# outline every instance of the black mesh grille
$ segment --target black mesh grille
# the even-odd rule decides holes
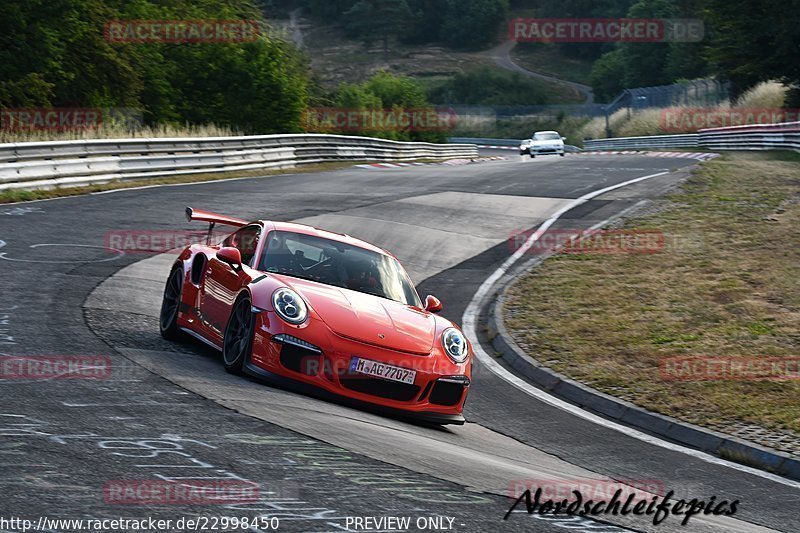
[[[399,401],[409,401],[415,398],[420,391],[420,387],[413,385],[385,380],[362,377],[343,377],[339,380],[343,386],[351,390],[384,398]]]
[[[418,399],[418,401],[423,401],[426,397],[430,391],[433,384],[433,381],[429,381],[423,390]]]
[[[463,384],[440,381],[437,381],[434,386],[429,399],[430,403],[445,406],[449,406],[456,405],[461,399],[465,387]]]
[[[283,344],[280,354],[280,361],[283,366],[290,370],[310,376],[317,375],[321,365],[322,357],[319,353],[300,347],[290,344]]]

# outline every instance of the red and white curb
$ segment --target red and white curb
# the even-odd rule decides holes
[[[476,146],[480,149],[490,149],[511,150],[518,151],[520,147],[516,146],[512,146],[484,145],[478,145]]]
[[[593,151],[575,152],[574,155],[634,155],[669,158],[689,158],[702,161],[709,160],[719,157],[720,154],[700,152],[696,153],[680,152],[635,151],[631,150],[619,151],[604,150],[606,151]],[[478,148],[485,149],[490,149],[511,150],[518,151],[519,147],[509,146],[487,145],[478,145]]]
[[[702,161],[709,160],[719,157],[719,154],[714,153],[696,152],[698,153],[682,152],[664,152],[642,151],[591,151],[587,152],[581,152],[577,155],[635,155],[666,158],[689,158]]]
[[[369,170],[381,169],[400,168],[416,166],[446,165],[453,166],[464,165],[488,161],[505,160],[505,157],[499,156],[493,156],[491,157],[483,157],[471,159],[455,159],[446,161],[439,163],[379,163],[356,165],[356,168],[371,169]]]

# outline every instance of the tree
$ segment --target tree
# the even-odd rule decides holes
[[[625,63],[620,50],[615,50],[604,55],[594,63],[589,80],[594,92],[596,98],[600,101],[610,101],[625,88],[623,80],[625,77]]]
[[[337,110],[358,111],[377,111],[376,117],[387,116],[400,116],[404,113],[412,112],[417,116],[423,116],[428,111],[434,111],[422,88],[413,78],[393,75],[382,70],[361,85],[343,84],[329,99]],[[403,141],[443,142],[445,133],[438,128],[438,124],[432,124],[425,122],[422,128],[415,126],[404,129],[398,125],[388,124],[383,128],[371,128],[366,131],[348,131],[347,134],[372,136]],[[335,129],[326,130],[320,132],[336,132]],[[316,129],[317,123],[310,124]]]
[[[502,23],[506,22],[508,11],[508,0],[447,0],[445,21],[441,31],[441,37],[444,42],[455,48],[476,49],[486,46],[495,40]]]
[[[260,12],[250,0],[203,0],[164,2],[157,0],[5,0],[0,25],[0,107],[126,107],[141,110],[147,123],[217,123],[255,134],[298,130],[300,114],[307,101],[308,84],[305,65],[290,45],[263,37],[251,42],[180,44],[173,43],[125,44],[108,42],[103,33],[105,23],[114,20],[260,19]]]
[[[670,83],[671,79],[667,75],[668,58],[670,50],[670,44],[666,42],[623,42],[618,45],[624,67],[623,85],[627,88],[653,86]],[[675,15],[674,7],[671,0],[640,0],[629,9],[628,18],[639,19],[672,19]]]
[[[800,87],[800,30],[800,0],[705,0],[704,14],[712,29],[707,56],[717,74],[722,78],[731,82],[734,97],[762,81],[777,79],[789,86]],[[800,105],[796,100],[786,105]]]
[[[447,0],[407,0],[411,16],[409,23],[400,36],[402,41],[415,44],[434,42],[440,40],[441,31],[445,19],[447,4]]]
[[[626,88],[654,86],[668,84],[680,79],[690,79],[706,75],[708,70],[707,64],[703,56],[705,44],[701,43],[667,42],[620,42],[615,45],[613,50],[605,53],[594,64],[590,78],[590,82],[598,99],[608,101]],[[666,20],[678,18],[691,18],[697,11],[697,6],[685,0],[639,0],[629,8],[626,17],[636,19],[657,19]]]
[[[397,37],[402,33],[411,17],[411,12],[405,0],[360,0],[345,13],[345,30],[350,37],[356,38],[368,44],[378,40],[382,41],[385,58],[388,62],[389,42],[390,37]]]

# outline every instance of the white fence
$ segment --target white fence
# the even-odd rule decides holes
[[[584,141],[584,149],[593,151],[600,150],[667,148],[684,148],[699,147],[699,134],[683,134],[681,135],[670,135],[614,138]]]
[[[793,122],[767,125],[741,126],[701,130],[700,134],[701,138],[700,146],[713,150],[789,150],[800,151],[800,122]]]
[[[42,189],[189,174],[293,168],[298,165],[335,161],[407,161],[425,159],[478,158],[478,149],[475,145],[453,144],[407,143],[373,138],[314,134],[211,138],[114,139],[0,144],[0,190],[15,189]]]
[[[661,136],[612,138],[584,141],[585,150],[650,149],[675,148],[703,148],[711,150],[791,150],[800,151],[800,122],[741,126],[700,130],[698,134],[665,135]]]

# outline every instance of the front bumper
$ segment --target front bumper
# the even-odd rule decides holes
[[[250,373],[274,381],[283,381],[285,385],[302,384],[357,403],[370,409],[438,424],[464,424],[462,413],[470,384],[471,363],[456,364],[445,355],[418,356],[366,344],[333,334],[319,319],[310,319],[308,323],[298,328],[286,325],[271,313],[259,313],[251,358],[247,368]],[[413,384],[403,383],[357,373],[350,368],[354,357],[359,357],[414,371],[416,375]]]
[[[551,146],[553,147],[531,147],[530,152],[536,155],[559,154],[564,152],[564,147]]]

